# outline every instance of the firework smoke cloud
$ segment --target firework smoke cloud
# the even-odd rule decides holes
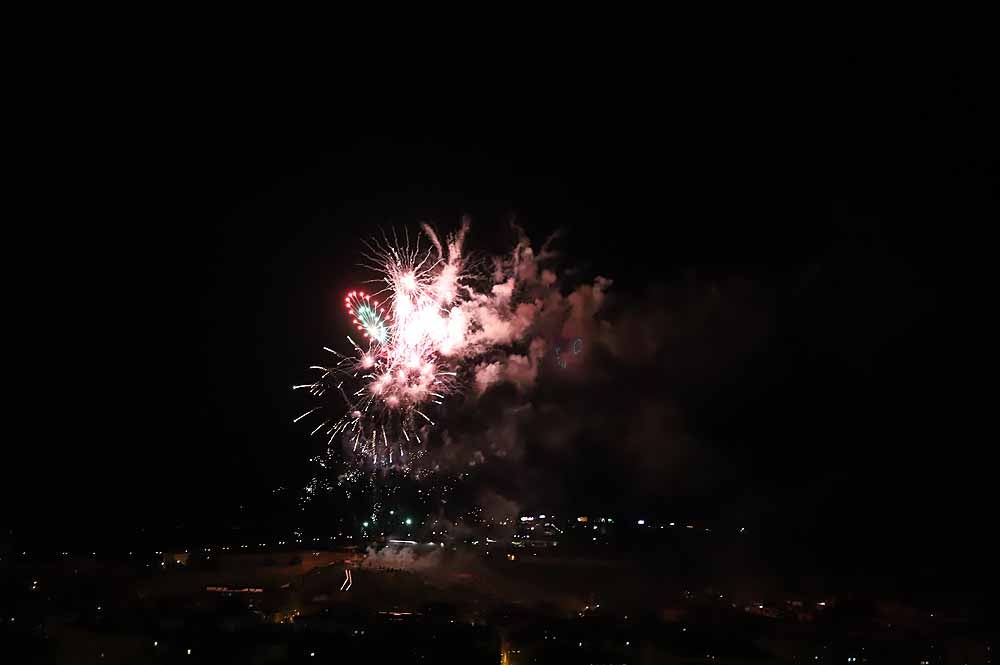
[[[457,232],[442,241],[432,227],[422,224],[422,235],[384,236],[377,242],[366,243],[363,265],[375,273],[373,292],[356,289],[345,295],[344,307],[358,337],[348,336],[349,352],[325,348],[334,361],[310,367],[316,379],[293,388],[306,391],[314,403],[295,420],[311,422],[311,434],[325,437],[330,456],[339,444],[349,458],[366,465],[408,471],[427,454],[437,421],[451,408],[479,397],[496,384],[507,383],[524,392],[533,388],[553,335],[574,340],[563,352],[564,356],[581,353],[581,334],[590,326],[611,281],[600,277],[563,298],[558,289],[556,273],[548,265],[555,257],[550,238],[537,253],[521,229],[513,252],[486,263],[469,261],[463,251],[470,224],[465,219]]]

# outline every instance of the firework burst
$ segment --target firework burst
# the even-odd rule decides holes
[[[379,343],[385,343],[388,337],[388,331],[385,322],[382,318],[379,302],[371,299],[371,296],[361,291],[352,291],[345,298],[345,306],[356,328],[363,334],[364,338]]]
[[[458,298],[464,277],[461,247],[468,227],[465,223],[443,248],[432,228],[424,228],[432,246],[421,247],[419,236],[411,246],[408,235],[401,244],[396,237],[368,245],[367,266],[379,274],[380,290],[373,294],[354,290],[345,297],[345,309],[362,337],[360,343],[349,337],[350,353],[324,348],[335,357],[332,363],[310,367],[318,376],[314,382],[293,387],[307,391],[318,403],[295,420],[320,417],[311,434],[325,436],[329,447],[340,435],[351,453],[376,465],[407,468],[418,455],[428,430],[435,422],[432,413],[456,387],[455,352],[463,347],[467,324]]]

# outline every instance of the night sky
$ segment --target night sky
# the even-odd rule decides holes
[[[489,480],[522,504],[682,515],[751,527],[775,566],[820,574],[942,575],[984,560],[989,529],[991,436],[975,427],[988,399],[975,378],[983,335],[974,321],[990,304],[974,293],[987,224],[995,223],[995,130],[984,130],[983,80],[942,66],[882,67],[846,57],[830,66],[783,72],[735,71],[677,78],[643,71],[606,84],[581,73],[553,87],[543,80],[431,91],[414,84],[368,93],[337,88],[328,101],[238,86],[221,92],[205,82],[181,95],[144,94],[115,109],[55,112],[23,160],[33,217],[6,248],[15,313],[6,322],[21,341],[7,348],[24,377],[8,417],[6,488],[16,508],[2,512],[14,527],[73,542],[177,524],[277,513],[272,489],[299,486],[309,474],[307,432],[289,423],[302,405],[289,389],[322,349],[349,332],[336,302],[365,275],[356,263],[362,237],[428,220],[445,232],[471,216],[470,248],[487,255],[511,248],[513,219],[539,244],[557,228],[568,288],[600,275],[610,278],[608,319],[655,345],[648,362],[623,366],[602,355],[565,390],[540,383],[539,392],[555,410],[534,415],[521,467],[534,493],[515,477]],[[551,432],[584,415],[601,420],[568,442]]]

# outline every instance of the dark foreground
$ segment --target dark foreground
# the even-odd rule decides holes
[[[519,665],[529,663],[830,663],[992,664],[994,628],[987,614],[975,614],[943,600],[931,607],[857,593],[816,595],[769,592],[747,585],[682,575],[667,558],[598,557],[579,553],[394,546],[375,554],[351,548],[313,550],[180,552],[112,560],[72,555],[46,561],[8,556],[2,563],[0,613],[4,663],[288,663],[391,662]]]

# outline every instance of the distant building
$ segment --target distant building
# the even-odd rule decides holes
[[[743,609],[750,614],[774,619],[779,617],[779,613],[778,608],[769,605],[757,604],[751,604],[753,605],[748,605]]]
[[[190,558],[190,554],[186,552],[177,552],[173,553],[169,552],[165,552],[162,556],[162,561],[163,565],[170,565],[187,566]]]
[[[511,541],[512,546],[522,548],[549,548],[558,546],[560,537],[564,531],[551,521],[544,521],[540,519],[534,519],[526,520],[522,518],[517,530]]]

